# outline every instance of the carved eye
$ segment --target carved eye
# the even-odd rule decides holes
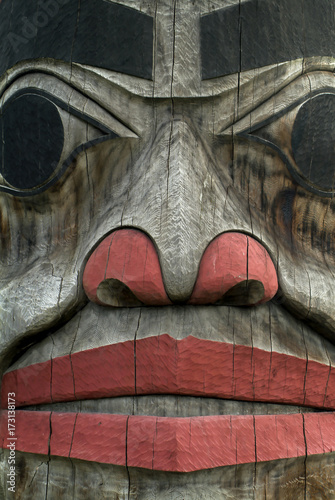
[[[333,196],[335,189],[335,160],[334,156],[335,150],[335,95],[333,91],[319,92],[317,94],[303,99],[253,127],[238,134],[265,143],[278,151],[295,180],[305,188],[322,196]]]
[[[309,100],[302,105],[298,112],[294,122],[292,133],[292,154],[302,176],[315,185],[324,190],[333,190],[334,186],[335,158],[334,159],[335,147],[335,94],[321,94]]]
[[[78,152],[96,142],[109,138],[118,137],[118,135],[103,125],[93,121],[90,117],[78,112],[73,108],[45,93],[26,89],[28,90],[14,94],[3,106],[0,116],[0,130],[1,144],[0,171],[2,178],[0,190],[22,195],[27,194],[33,194],[47,188],[60,177],[69,163]]]
[[[56,169],[60,160],[64,143],[64,128],[62,120],[56,106],[49,100],[41,96],[28,94],[11,100],[2,113],[1,122],[2,150],[1,173],[7,183],[16,189],[29,189],[40,185],[47,181]]]

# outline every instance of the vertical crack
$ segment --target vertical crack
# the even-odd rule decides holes
[[[78,415],[78,413],[76,413],[75,420],[73,426],[73,430],[71,438],[71,442],[68,456],[71,460],[71,454],[72,450],[73,442],[75,431]]]
[[[156,58],[158,41],[157,32],[157,18],[158,4],[158,0],[156,0],[155,4],[154,25],[154,37],[153,44],[154,50],[153,65],[153,69],[152,67],[154,81],[155,83],[156,77],[155,79],[156,73]],[[152,89],[152,97],[155,98],[155,84],[153,84]]]
[[[309,290],[309,302],[307,314],[304,319],[307,320],[309,317],[311,312],[312,306],[312,294],[311,283],[310,276],[307,270],[306,269],[307,278],[308,276]]]
[[[152,448],[152,470],[154,470],[154,466],[155,452],[155,440],[157,440],[157,433],[158,419],[156,416],[155,423],[155,435],[153,439]]]
[[[172,63],[171,82],[171,94],[172,104],[173,102],[173,89],[174,75],[175,55],[176,32],[176,1],[178,0],[174,0],[173,5],[173,40],[172,59]]]
[[[327,380],[326,384],[324,397],[323,402],[323,407],[325,407],[326,403],[327,394],[328,390],[328,386],[330,378],[332,366],[332,363],[327,349],[323,338],[321,338],[325,353],[326,353],[328,360],[329,364],[329,368]]]
[[[134,381],[135,395],[137,395],[137,358],[136,349],[137,335],[139,330],[142,312],[141,308],[139,311],[139,314],[137,326],[134,337]],[[135,409],[134,406],[135,402],[133,397],[133,414]]]
[[[254,474],[253,483],[253,499],[257,498],[256,497],[256,491],[257,473],[257,451],[256,432],[256,422],[254,414],[253,417],[253,422],[254,438],[255,456]]]
[[[272,365],[273,345],[272,340],[272,326],[271,315],[271,311],[269,307],[269,327],[270,345],[270,354],[269,373],[269,384],[271,379]]]
[[[78,414],[78,412],[75,417],[74,425],[73,426],[73,430],[71,438],[71,442],[68,457],[69,459],[72,467],[73,475],[73,498],[75,498],[75,491],[76,473],[76,469],[73,463],[71,456],[71,454],[73,442],[75,430]]]
[[[52,334],[50,337],[52,341],[53,344],[51,352],[50,367],[50,402],[53,403],[52,391],[53,373],[53,353],[55,345]]]
[[[77,35],[78,28],[79,22],[80,11],[81,5],[81,0],[78,0],[77,18],[76,25],[73,37],[71,48],[71,55],[70,59],[71,63],[72,66],[72,61],[74,48],[75,42]]]
[[[45,462],[41,462],[35,469],[34,473],[29,483],[28,488],[30,488],[31,487],[35,477],[38,471],[41,466],[46,464]]]
[[[304,487],[304,499],[306,500],[307,498],[307,459],[308,453],[306,436],[305,423],[305,417],[303,413],[302,414],[303,432],[305,447],[304,470],[305,468]]]
[[[246,265],[246,269],[247,283],[249,279],[249,238],[247,235],[247,252]]]
[[[250,316],[250,324],[251,342],[251,348],[252,346],[251,355],[251,361],[252,379],[252,383],[253,399],[255,402],[255,387],[254,383],[255,375],[254,353],[254,349],[253,332],[253,328],[251,318]]]
[[[176,34],[176,0],[174,0],[173,5],[173,39],[172,60],[171,83],[170,89],[171,101],[171,121],[170,126],[169,143],[168,147],[167,168],[167,199],[168,201],[169,186],[170,164],[171,149],[172,141],[173,130],[174,108],[173,88],[174,78],[175,52]]]
[[[239,65],[238,78],[237,99],[237,106],[239,110],[240,94],[240,77],[242,69],[242,27],[241,6],[241,0],[239,0],[239,28],[239,43],[240,47],[239,56]],[[239,112],[237,109],[237,117],[239,116]]]
[[[301,332],[302,330],[302,335],[305,349],[306,357],[306,366],[304,378],[304,382],[303,393],[304,395],[303,404],[305,404],[306,398],[306,384],[308,368],[309,358],[308,353],[305,336],[304,333],[304,328],[302,324]]]
[[[235,331],[234,322],[232,327],[233,339],[233,357],[232,376],[233,386],[232,384],[233,397],[234,399],[236,388],[235,369]]]
[[[71,370],[72,377],[73,383],[73,388],[74,398],[77,399],[76,393],[75,382],[75,378],[73,366],[72,359],[72,353],[69,354],[69,355]]]
[[[52,413],[54,412],[50,412],[49,419],[49,429],[48,448],[48,459],[46,464],[47,466],[46,488],[45,496],[45,500],[49,499],[48,498],[49,477],[49,471],[51,456],[50,447],[52,432]]]
[[[62,276],[61,278],[59,290],[59,292],[57,300],[57,308],[59,317],[61,318],[62,314],[61,313],[60,305],[60,301],[62,290],[64,278]],[[53,268],[52,271],[52,275],[54,275],[53,272]]]
[[[77,399],[76,392],[75,381],[75,377],[72,359],[72,353],[76,339],[77,335],[79,330],[80,318],[79,319],[76,331],[71,346],[69,354],[70,365],[71,367],[71,371],[73,383],[73,388],[74,398]]]
[[[128,428],[129,420],[130,416],[127,417],[126,426],[126,433],[125,452],[125,463],[128,479],[128,500],[130,499],[130,492],[131,486],[130,475],[128,465]]]

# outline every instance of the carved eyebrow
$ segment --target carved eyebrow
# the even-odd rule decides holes
[[[335,56],[334,20],[334,7],[333,0],[280,0],[280,10],[271,0],[251,0],[202,16],[200,20],[202,71],[202,79],[208,79],[305,57],[318,56]]]
[[[147,79],[152,79],[153,42],[153,18],[134,9],[103,0],[46,0],[38,3],[38,8],[32,9],[31,3],[26,0],[12,0],[0,3],[0,17],[3,21],[0,26],[0,38],[3,49],[0,61],[0,74],[18,62],[26,59],[49,58],[57,59],[67,62],[74,62],[98,67]]]

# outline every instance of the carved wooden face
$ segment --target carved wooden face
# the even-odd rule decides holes
[[[41,0],[36,13],[28,2],[2,0],[0,33],[6,44],[0,63],[0,224],[0,358],[2,374],[2,408],[16,404],[17,491],[29,490],[33,499],[47,490],[51,499],[73,487],[72,498],[85,498],[88,483],[110,499],[129,491],[133,498],[207,498],[222,495],[281,498],[329,493],[334,483],[335,409],[334,214],[334,128],[335,92],[332,2],[319,0],[317,7],[301,0],[271,1],[158,2]],[[1,435],[6,449],[8,415],[3,413]],[[1,469],[7,475],[9,450],[3,454]]]

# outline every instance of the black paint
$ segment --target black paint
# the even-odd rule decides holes
[[[235,6],[213,12],[202,17],[200,22],[201,38],[202,78],[207,79],[265,66],[304,57],[317,56],[335,56],[335,39],[334,35],[335,21],[335,2],[331,0],[271,0],[250,0]]]
[[[0,167],[1,174],[10,185],[18,189],[31,189],[47,181],[57,168],[63,148],[64,138],[64,131],[62,122],[56,106],[48,100],[40,96],[34,95],[25,95],[12,100],[5,108],[0,118],[0,131],[2,137]]]
[[[335,94],[321,94],[311,99],[302,105],[296,117],[293,128],[292,135],[292,150],[295,161],[303,177],[321,189],[330,190],[334,189],[335,159]]]
[[[200,21],[201,37],[202,78],[207,79],[227,74],[234,73],[241,70],[240,37],[240,15],[238,6],[233,6],[215,12],[202,17]]]
[[[153,39],[153,18],[136,10],[103,0],[3,0],[0,4],[0,37],[1,41],[0,74],[21,60],[43,58],[49,57],[67,62],[75,62],[99,67],[148,79],[152,79]]]

